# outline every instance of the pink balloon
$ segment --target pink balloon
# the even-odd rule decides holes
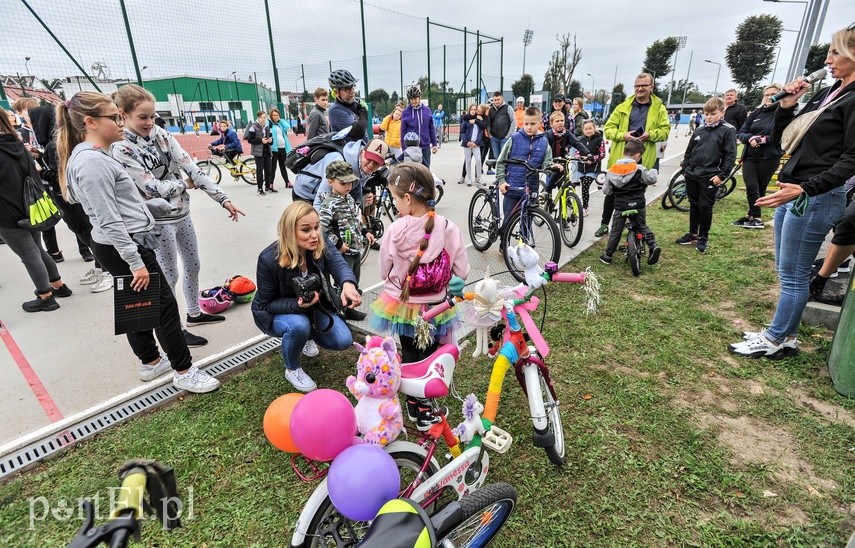
[[[318,389],[307,394],[299,400],[293,410],[290,420],[291,437],[301,453],[312,460],[323,461],[331,461],[341,452],[352,445],[357,432],[355,411],[347,397],[337,391],[329,389]]]
[[[327,477],[327,482],[330,499],[341,515],[351,520],[358,521],[372,520],[383,504],[398,496],[400,489],[400,473],[393,458],[380,447],[372,444],[363,444],[350,447],[341,452],[330,465]]]

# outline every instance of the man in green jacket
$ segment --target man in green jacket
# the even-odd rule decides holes
[[[660,99],[653,94],[654,84],[652,74],[642,73],[636,77],[634,87],[635,93],[614,109],[604,127],[605,138],[611,140],[610,151],[607,165],[608,169],[623,157],[626,141],[638,141],[643,143],[645,149],[640,162],[645,167],[658,169],[658,160],[656,156],[658,142],[667,141],[670,131],[667,109]],[[614,210],[613,198],[606,197],[601,225],[594,235],[598,237],[608,234],[608,226]]]

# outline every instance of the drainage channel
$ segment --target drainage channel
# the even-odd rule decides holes
[[[4,455],[0,456],[0,480],[6,479],[77,443],[128,419],[175,400],[183,391],[172,386],[170,381],[147,392],[136,396],[66,427],[59,432],[52,433]],[[235,370],[243,368],[277,350],[280,346],[280,338],[268,338],[220,359],[203,370],[215,377],[220,377]]]

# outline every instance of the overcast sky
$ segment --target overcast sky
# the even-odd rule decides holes
[[[722,62],[718,92],[733,85],[723,58],[727,44],[734,40],[736,26],[748,16],[766,13],[780,16],[786,29],[799,29],[805,3],[773,3],[760,0],[722,0],[707,2],[696,0],[607,0],[583,2],[563,0],[488,0],[484,2],[441,0],[403,3],[399,0],[369,0],[365,6],[370,90],[382,86],[390,92],[426,73],[426,30],[425,19],[504,38],[505,90],[522,74],[524,30],[534,30],[533,43],[527,48],[526,69],[540,87],[552,52],[557,48],[556,34],[574,32],[583,57],[575,76],[586,88],[611,89],[615,79],[629,87],[641,67],[647,47],[656,39],[686,35],[686,47],[678,53],[676,78],[685,78],[692,57],[689,79],[706,92],[713,92],[718,67],[703,60]],[[242,0],[236,3],[219,0],[125,0],[144,79],[185,74],[246,81],[253,78],[272,87],[274,81],[262,0]],[[314,0],[269,0],[281,89],[288,90],[325,86],[330,64],[335,68],[347,68],[362,79],[359,0],[333,0],[324,4]],[[30,4],[87,71],[97,61],[107,65],[112,78],[134,78],[133,65],[118,0],[28,0]],[[0,11],[10,23],[0,35],[0,74],[32,74],[46,78],[76,75],[80,72],[19,0],[0,0]],[[464,65],[462,32],[431,27],[431,79],[442,81],[442,45],[447,45],[447,79],[454,89],[461,88]],[[855,20],[852,0],[831,0],[820,39],[827,42],[833,32]],[[499,47],[495,44],[484,47],[481,75],[490,92],[499,85]],[[782,81],[794,50],[796,32],[783,32],[776,80]],[[475,40],[469,36],[467,54],[471,58]]]

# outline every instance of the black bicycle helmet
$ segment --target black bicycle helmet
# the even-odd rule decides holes
[[[345,88],[353,86],[356,84],[357,80],[348,70],[339,69],[332,72],[329,77],[329,83],[332,88]]]
[[[408,87],[406,91],[406,95],[407,99],[411,99],[417,97],[421,97],[421,88],[417,85],[413,85]]]
[[[404,137],[404,143],[407,147],[414,146],[419,146],[420,142],[420,136],[416,133],[411,131],[406,133]]]

